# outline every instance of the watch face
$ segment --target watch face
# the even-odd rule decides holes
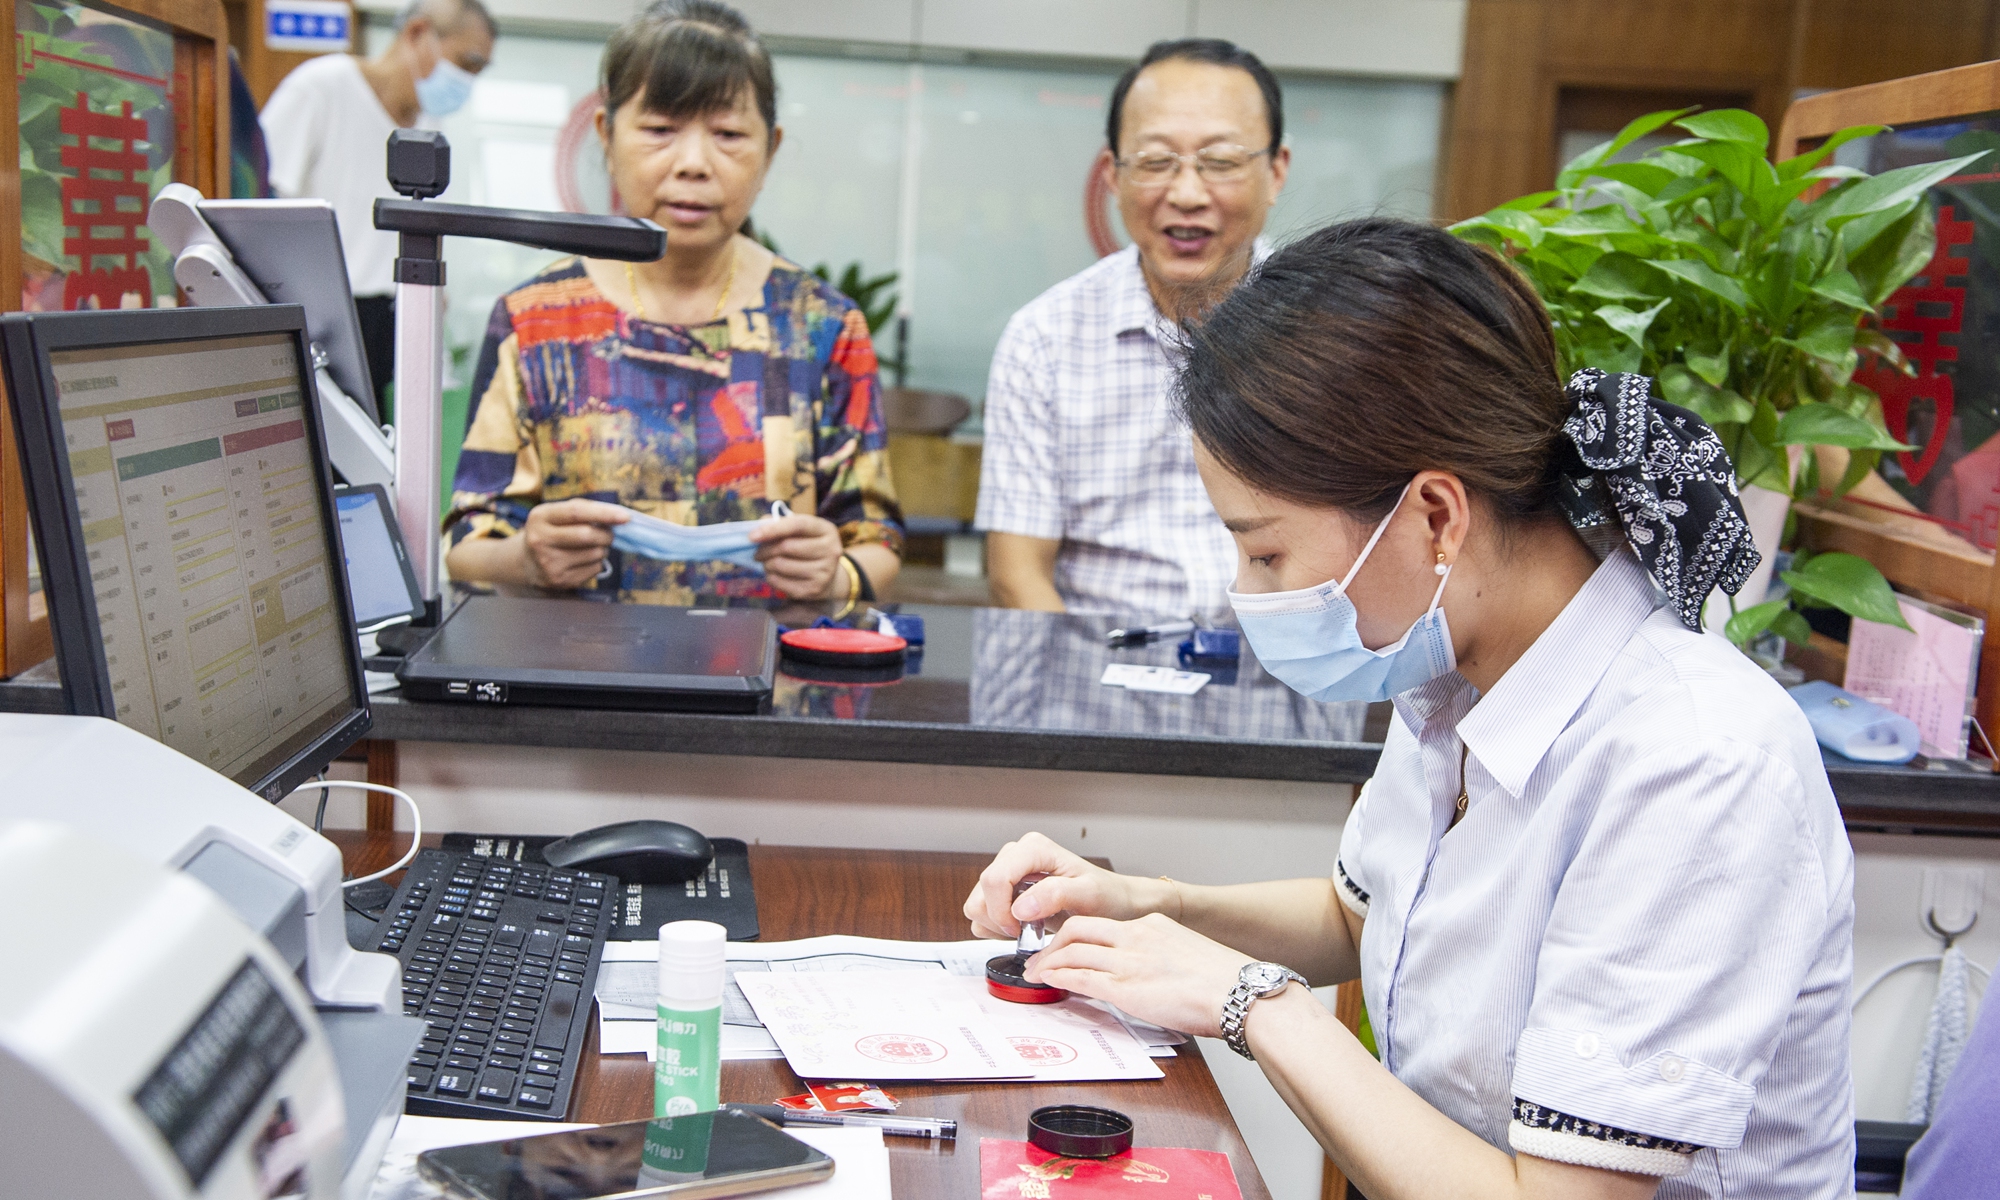
[[[1282,968],[1270,963],[1251,963],[1243,968],[1240,981],[1249,985],[1252,989],[1260,994],[1267,993],[1287,980],[1288,976]]]

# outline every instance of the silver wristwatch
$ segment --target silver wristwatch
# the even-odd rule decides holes
[[[1223,1006],[1220,1030],[1227,1045],[1244,1058],[1255,1061],[1246,1041],[1244,1026],[1248,1010],[1255,1000],[1279,994],[1294,981],[1310,988],[1310,984],[1303,976],[1278,964],[1267,962],[1251,962],[1241,969],[1238,982],[1227,998]]]

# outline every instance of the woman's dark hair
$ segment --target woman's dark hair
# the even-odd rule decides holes
[[[1259,490],[1304,505],[1342,510],[1362,520],[1380,520],[1413,476],[1426,468],[1450,472],[1490,505],[1504,529],[1554,511],[1562,423],[1567,412],[1548,315],[1528,280],[1496,254],[1426,225],[1373,217],[1329,226],[1281,248],[1186,332],[1188,349],[1176,382],[1177,400],[1199,443],[1232,473]]]
[[[1270,134],[1268,150],[1275,154],[1283,141],[1283,108],[1281,88],[1276,78],[1256,55],[1226,40],[1210,38],[1190,38],[1160,41],[1153,44],[1136,64],[1126,70],[1117,81],[1111,95],[1106,128],[1107,144],[1114,156],[1118,155],[1124,102],[1140,71],[1162,61],[1190,61],[1240,69],[1249,74],[1258,87],[1264,102]]]
[[[600,88],[607,111],[613,114],[635,95],[643,95],[644,108],[673,118],[689,118],[732,107],[747,88],[770,131],[777,127],[776,84],[770,56],[739,11],[716,0],[658,0],[615,32],[607,42],[600,71]]]

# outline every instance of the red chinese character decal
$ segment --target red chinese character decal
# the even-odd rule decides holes
[[[60,131],[77,138],[77,145],[61,148],[61,164],[76,173],[62,179],[60,192],[64,225],[76,229],[79,236],[63,238],[64,254],[76,256],[78,268],[64,279],[63,309],[149,307],[154,285],[140,257],[148,247],[142,227],[149,200],[147,153],[134,145],[147,139],[147,122],[133,115],[130,101],[122,102],[120,114],[91,112],[86,94],[78,92],[76,105],[60,109]],[[100,267],[103,259],[115,260],[107,267]]]
[[[1898,452],[1898,459],[1911,485],[1920,485],[1937,462],[1950,430],[1954,409],[1953,379],[1938,370],[1938,364],[1957,360],[1958,346],[1945,344],[1939,335],[1962,332],[1965,294],[1963,282],[1970,269],[1969,259],[1954,249],[1972,244],[1975,225],[1957,219],[1951,205],[1940,205],[1936,221],[1936,252],[1921,273],[1890,297],[1880,324],[1898,343],[1917,372],[1914,378],[1876,364],[1856,371],[1855,381],[1871,388],[1880,396],[1887,429],[1896,439],[1908,442],[1908,420],[1912,401],[1930,400],[1934,414],[1929,435],[1917,458],[1910,452]]]

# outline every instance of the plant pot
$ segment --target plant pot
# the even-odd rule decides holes
[[[1755,545],[1761,556],[1759,564],[1735,598],[1736,606],[1739,610],[1762,601],[1769,586],[1776,554],[1779,547],[1792,498],[1785,493],[1754,485],[1740,488],[1740,499]],[[1704,628],[1719,635],[1731,614],[1730,598],[1717,588],[1704,605]]]

